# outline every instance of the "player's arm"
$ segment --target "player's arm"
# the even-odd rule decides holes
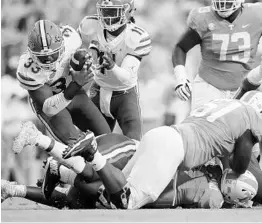
[[[262,82],[262,62],[261,60],[261,65],[257,67],[250,71],[246,77],[243,80],[240,87],[237,91],[234,97],[236,99],[240,99],[246,92],[258,89],[260,86]]]
[[[194,47],[202,42],[201,36],[199,31],[198,30],[198,26],[196,20],[196,12],[192,10],[188,18],[188,28],[186,32],[182,35],[177,43],[174,48],[172,54],[172,61],[174,70],[175,84],[175,90],[180,99],[184,100],[188,100],[190,98],[191,92],[191,87],[188,75],[186,71],[185,65],[186,63],[186,58],[188,51]]]
[[[80,23],[77,29],[77,31],[79,34],[82,40],[82,47],[84,48],[88,48],[92,54],[93,59],[96,61],[100,54],[99,45],[97,41],[91,39],[91,35],[95,32],[94,28],[97,24],[98,20],[97,16],[86,16]]]
[[[113,57],[110,53],[105,53],[103,57],[103,63],[101,66],[112,72],[112,73],[120,82],[128,84],[129,81],[133,79],[131,78],[138,75],[137,74],[141,61],[141,58],[133,55],[127,55],[122,62],[121,66],[119,66],[114,62]]]
[[[126,55],[122,62],[120,66],[117,65],[114,60],[113,55],[107,52],[106,51],[103,57],[103,62],[101,66],[108,70],[110,70],[117,79],[123,83],[129,84],[127,83],[132,80],[132,78],[137,76],[137,74],[142,58],[150,54],[152,46],[151,45],[151,40],[148,34],[143,30],[139,30],[138,33],[132,33],[132,41],[134,42],[132,45],[133,49],[130,53]],[[132,44],[130,43],[126,43],[130,45]]]
[[[250,130],[248,130],[245,132],[236,140],[232,157],[230,157],[229,164],[231,168],[235,173],[239,174],[243,174],[247,169],[250,162],[252,153],[252,149],[257,140],[255,138]]]

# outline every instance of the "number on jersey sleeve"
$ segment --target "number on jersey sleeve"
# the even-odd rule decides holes
[[[19,64],[16,75],[21,87],[27,90],[35,90],[43,86],[42,82],[43,82],[41,75],[39,75],[41,70],[41,68],[36,65],[31,57],[26,58],[26,54],[23,54],[20,59]],[[37,80],[37,78],[41,79],[42,80]]]

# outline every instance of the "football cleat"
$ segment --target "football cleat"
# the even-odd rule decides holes
[[[1,179],[1,203],[5,200],[10,197],[13,197],[11,196],[16,193],[14,193],[15,187],[14,189],[13,185],[17,185],[17,182],[12,182],[5,180]]]
[[[69,145],[63,153],[63,158],[65,159],[69,158],[73,156],[81,156],[85,158],[88,162],[92,161],[97,150],[97,143],[93,132],[89,131],[88,131],[84,133],[81,133],[80,137],[75,141],[73,145]]]
[[[27,121],[22,124],[20,133],[19,134],[14,140],[12,149],[16,154],[20,153],[23,149],[24,148],[29,145],[36,145],[37,141],[37,138],[42,134],[31,121]]]
[[[47,200],[51,197],[52,193],[57,185],[59,184],[60,180],[59,165],[57,161],[52,158],[54,157],[48,157],[44,168],[45,170],[45,172],[42,184],[42,192],[44,196]]]

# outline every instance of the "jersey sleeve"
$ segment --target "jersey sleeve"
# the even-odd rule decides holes
[[[132,50],[129,54],[134,56],[137,57],[142,58],[150,54],[152,47],[151,43],[151,39],[148,33],[143,29],[139,27],[134,25],[135,26],[132,26],[130,30],[130,34],[126,41],[127,46],[131,48]]]
[[[40,70],[36,69],[35,70],[32,63],[31,66],[27,66],[31,64],[29,63],[28,62],[29,59],[26,54],[24,54],[20,57],[19,62],[19,63],[16,74],[18,80],[21,87],[26,90],[36,90],[41,87],[45,84],[46,80],[45,76],[41,75],[41,74]]]
[[[258,3],[246,3],[245,6],[249,7],[251,9],[250,12],[251,15],[256,15],[257,18],[259,23],[262,25],[262,12],[261,14],[262,8],[262,3],[260,2],[256,2]]]
[[[207,29],[207,28],[205,20],[206,15],[211,11],[211,8],[209,7],[200,7],[202,8],[192,9],[190,12],[187,21],[188,28],[189,27],[197,32],[201,38],[203,37],[204,33]]]
[[[81,21],[77,30],[81,37],[84,45],[87,47],[92,43],[92,35],[96,32],[96,28],[98,24],[98,18],[95,14],[94,16],[87,16]]]
[[[78,32],[72,27],[68,25],[64,25],[66,26],[62,26],[61,29],[64,40],[65,47],[66,51],[71,52],[76,50],[81,47],[82,43],[82,40]]]
[[[261,143],[262,141],[262,114],[257,112],[257,111],[250,106],[248,106],[247,109],[249,114],[250,124],[250,129],[253,135],[257,140],[257,141]]]

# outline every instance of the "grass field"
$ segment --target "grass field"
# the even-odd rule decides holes
[[[151,210],[147,209],[130,211],[122,210],[59,210],[27,201],[24,199],[8,199],[2,204],[1,219],[2,222],[49,222],[86,222],[90,221],[95,222],[103,222],[107,221],[112,222],[148,221],[153,222],[159,221],[198,222],[262,222],[262,208],[245,209],[219,210],[190,209],[165,209]]]

